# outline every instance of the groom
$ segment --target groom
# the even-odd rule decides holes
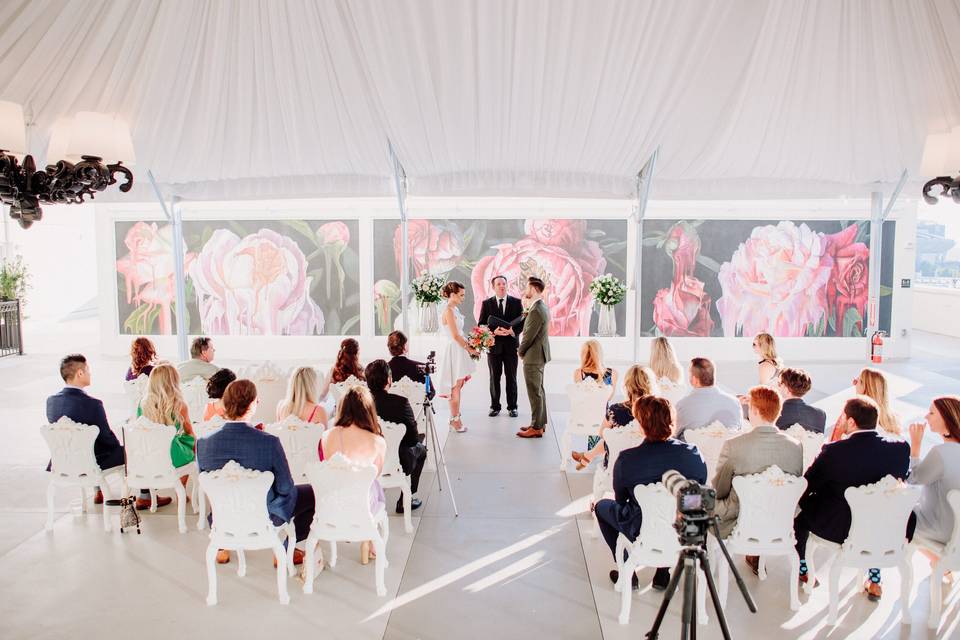
[[[529,277],[525,297],[529,299],[528,313],[525,320],[518,353],[522,360],[526,387],[531,407],[531,425],[520,430],[516,435],[522,438],[541,438],[547,424],[547,410],[543,379],[545,364],[550,361],[550,351],[548,334],[549,312],[542,298],[545,287],[543,280],[536,277]]]
[[[490,392],[491,402],[489,416],[493,417],[499,414],[501,407],[501,376],[506,375],[506,387],[507,407],[510,417],[517,417],[517,378],[518,356],[517,351],[518,343],[515,328],[521,325],[523,309],[520,299],[507,295],[507,278],[499,274],[490,280],[495,294],[482,302],[478,325],[490,325],[490,318],[498,318],[494,332],[496,336],[494,345],[487,355],[488,365],[490,373]],[[507,328],[504,324],[513,324],[512,328]]]

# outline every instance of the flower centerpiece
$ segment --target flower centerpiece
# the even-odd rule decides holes
[[[425,272],[410,282],[413,293],[420,309],[420,329],[422,333],[435,333],[439,328],[437,305],[441,299],[441,293],[446,281],[443,276]]]
[[[618,278],[608,273],[594,278],[589,285],[589,289],[594,301],[598,304],[600,309],[597,336],[617,336],[616,320],[614,306],[624,301],[627,290],[626,285]]]
[[[489,351],[495,345],[495,337],[492,331],[486,326],[480,325],[472,328],[467,338],[467,342],[469,346],[478,352],[476,355],[471,355],[472,360],[479,360],[481,354]]]

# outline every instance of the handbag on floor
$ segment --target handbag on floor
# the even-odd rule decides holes
[[[124,533],[124,529],[130,529],[135,527],[139,536],[141,533],[140,524],[141,520],[135,506],[136,502],[135,496],[129,494],[129,490],[126,479],[127,475],[127,462],[125,444],[125,431],[121,426],[121,436],[124,454],[124,476],[122,493],[125,497],[114,499],[104,500],[104,508],[111,507],[119,507],[120,533]]]

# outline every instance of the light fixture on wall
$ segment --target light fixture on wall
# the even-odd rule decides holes
[[[939,196],[950,197],[955,203],[960,204],[960,126],[953,128],[950,132],[928,135],[921,164],[921,175],[928,176],[938,176],[926,182],[923,188],[923,199],[932,206],[938,202],[938,196],[929,193],[938,186],[941,190]],[[956,174],[954,178],[950,176]]]
[[[26,126],[21,105],[0,100],[0,202],[9,205],[11,218],[18,220],[21,227],[27,228],[42,218],[41,204],[78,204],[118,182],[114,174],[119,174],[126,179],[119,187],[121,192],[129,192],[133,183],[133,174],[121,161],[131,163],[135,161],[129,128],[124,122],[110,115],[93,112],[79,112],[74,117],[62,119],[55,124],[51,135],[47,168],[38,171],[33,157],[27,153]],[[103,158],[119,158],[115,164],[104,164]]]

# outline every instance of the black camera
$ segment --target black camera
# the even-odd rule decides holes
[[[714,489],[702,486],[698,482],[688,479],[674,469],[663,473],[662,481],[668,491],[676,497],[678,515],[674,526],[680,536],[681,544],[686,545],[702,544],[705,540],[709,526],[713,520],[712,514],[716,505],[716,493]]]
[[[436,373],[436,351],[431,351],[428,355],[425,363],[417,365],[421,374],[425,375],[432,375]]]

